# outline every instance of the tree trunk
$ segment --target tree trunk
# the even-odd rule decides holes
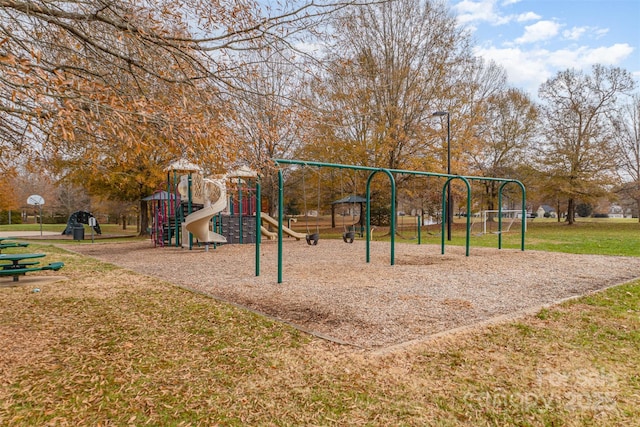
[[[149,226],[148,205],[147,201],[140,200],[140,219],[139,223],[140,225],[140,229],[139,236],[149,236],[148,230]]]
[[[484,183],[485,188],[486,204],[486,209],[489,210],[493,210],[494,208],[494,203],[492,190],[491,186],[489,182]],[[481,209],[482,211],[483,207],[481,204]]]
[[[567,212],[567,216],[566,221],[569,225],[573,225],[575,222],[575,202],[573,198],[568,199]]]
[[[262,189],[263,194],[267,197],[268,201],[267,211],[269,215],[275,218],[279,210],[278,201],[279,194],[279,190],[277,182],[272,179],[264,179]]]
[[[336,227],[335,222],[335,205],[331,205],[331,227],[334,228]]]

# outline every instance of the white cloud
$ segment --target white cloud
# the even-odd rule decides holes
[[[633,53],[634,48],[626,43],[618,43],[608,47],[600,47],[592,49],[588,49],[584,56],[585,61],[590,64],[601,63],[599,64],[619,65]]]
[[[572,40],[578,40],[588,31],[589,27],[573,27],[573,28],[563,31],[562,35],[565,39]]]
[[[459,22],[469,25],[477,25],[484,43],[475,50],[477,55],[493,61],[505,68],[509,76],[510,84],[525,90],[535,97],[540,85],[558,72],[571,68],[587,70],[594,64],[625,67],[639,79],[640,73],[637,60],[639,47],[629,39],[604,41],[609,29],[596,26],[583,25],[573,14],[564,19],[550,16],[541,17],[534,11],[536,6],[527,6],[523,3],[514,8],[508,7],[521,0],[461,0],[454,3],[453,8],[460,18]],[[555,9],[542,7],[538,10],[547,10],[542,15],[554,13]],[[490,28],[498,25],[503,25],[500,29]],[[508,14],[508,12],[517,10],[517,14]]]
[[[593,38],[598,39],[602,37],[607,34],[609,30],[601,28],[589,26],[583,26],[581,27],[574,27],[568,30],[563,31],[562,35],[565,39],[572,40],[578,40],[585,35],[589,35]]]
[[[517,47],[500,49],[492,46],[478,49],[475,54],[489,60],[493,60],[507,71],[510,83],[517,87],[521,87],[535,96],[539,87],[543,82],[552,77],[558,72],[569,68],[582,69],[587,69],[594,64],[598,64],[618,66],[633,53],[634,48],[625,43],[593,48],[584,46],[574,49],[560,49],[556,50],[540,49],[525,50]]]
[[[507,71],[510,83],[517,87],[521,87],[535,95],[540,84],[551,76],[554,73],[541,57],[545,57],[541,51],[535,53],[524,51],[519,48],[506,48],[504,49],[493,47],[478,49],[476,52],[477,55],[487,59],[493,60]]]
[[[517,15],[515,19],[518,22],[525,22],[529,21],[538,20],[542,17],[541,16],[533,12],[528,12]]]
[[[543,20],[529,26],[525,26],[525,30],[524,35],[514,40],[515,42],[521,44],[547,40],[556,36],[559,32],[561,26],[556,22],[547,20]]]
[[[600,29],[596,29],[594,32],[594,34],[596,38],[600,38],[606,35],[609,31],[609,29],[601,28]]]
[[[625,43],[626,44],[615,44],[611,46],[593,47],[582,46],[577,48],[567,49],[560,49],[546,53],[547,57],[546,62],[552,67],[558,69],[565,69],[570,68],[585,69],[594,64],[598,64],[618,66],[633,53],[633,47]]]
[[[514,21],[519,22],[526,22],[541,19],[539,15],[533,12],[527,12],[513,15],[505,15],[500,12],[500,7],[511,5],[519,2],[521,0],[506,0],[497,5],[498,0],[462,0],[453,6],[459,22],[468,26],[472,23],[479,22],[484,22],[494,26],[504,25]]]
[[[500,19],[495,10],[495,0],[482,0],[480,1],[464,0],[454,6],[459,22],[464,24],[477,21],[483,21],[492,23]]]

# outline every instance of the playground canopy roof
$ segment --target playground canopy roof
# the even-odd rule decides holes
[[[336,204],[357,203],[366,203],[366,199],[360,196],[355,195],[351,195],[351,196],[346,197],[335,201],[331,203],[332,205]]]
[[[202,168],[199,166],[183,158],[176,161],[171,164],[166,168],[165,167],[165,172],[174,171],[179,172],[177,171],[192,172],[202,172]]]
[[[256,178],[259,176],[258,175],[257,171],[253,170],[246,165],[243,165],[238,168],[237,168],[226,174],[227,177],[231,178],[240,177],[252,178]]]
[[[142,199],[144,201],[161,200],[165,200],[174,199],[175,197],[176,196],[165,191],[158,191],[153,194]]]

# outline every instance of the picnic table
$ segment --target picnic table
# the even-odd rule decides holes
[[[58,270],[64,266],[64,263],[60,262],[54,262],[44,266],[36,266],[40,262],[35,260],[46,256],[45,254],[39,253],[31,254],[26,253],[22,254],[0,254],[0,262],[5,261],[10,261],[10,263],[4,263],[0,264],[0,276],[13,276],[13,281],[18,281],[20,275],[24,275],[28,272],[31,272],[47,270]]]
[[[0,241],[0,254],[1,254],[3,249],[18,247],[28,247],[29,243],[9,242],[4,242]],[[5,240],[7,239],[2,239]]]
[[[25,260],[31,260],[45,257],[46,255],[41,253],[31,254],[25,253],[20,254],[0,254],[0,261],[11,261],[11,264],[7,263],[1,264],[2,270],[19,268],[27,264],[20,261]]]

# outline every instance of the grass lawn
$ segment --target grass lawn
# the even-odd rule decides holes
[[[596,254],[611,255],[640,256],[640,224],[637,219],[578,219],[574,225],[569,226],[554,219],[536,219],[528,224],[525,249],[582,254]],[[471,231],[470,246],[498,247],[498,235],[492,233],[480,234],[481,225],[476,224]],[[520,224],[515,222],[508,233],[503,233],[503,248],[520,248],[521,241]],[[422,243],[431,244],[440,244],[440,224],[422,227],[421,239]],[[446,241],[446,245],[465,245],[465,224],[464,219],[455,219],[451,242]],[[396,242],[417,243],[417,231],[415,226],[405,228],[396,239]],[[389,240],[387,228],[380,231],[373,231],[374,240]],[[497,230],[497,223],[490,225],[489,230]],[[503,227],[507,228],[507,223],[503,223]]]
[[[468,426],[495,425],[612,426],[640,424],[640,281],[630,283],[540,311],[535,316],[449,335],[393,353],[366,352],[325,342],[282,324],[159,281],[52,246],[33,242],[27,250],[47,252],[47,261],[64,261],[67,281],[45,286],[35,294],[31,287],[0,288],[0,426],[65,425],[151,425],[158,426],[201,425],[363,425]],[[639,256],[640,227],[638,223],[586,222],[570,227],[551,222],[531,225],[527,241],[527,249]],[[474,237],[472,245],[494,246],[495,236]],[[456,235],[453,244],[460,244],[463,237]],[[438,243],[432,235],[426,243]],[[518,247],[506,237],[508,246]]]

